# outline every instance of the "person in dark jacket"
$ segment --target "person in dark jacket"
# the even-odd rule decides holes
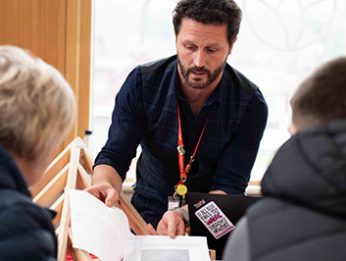
[[[14,46],[0,46],[0,260],[57,260],[57,241],[53,225],[51,221],[55,214],[50,210],[39,207],[33,203],[28,187],[36,183],[45,171],[57,148],[63,141],[75,117],[75,102],[73,93],[71,88],[58,71],[30,53]]]
[[[137,66],[129,75],[117,95],[107,142],[95,159],[93,178],[93,186],[87,190],[110,206],[117,205],[122,184],[132,159],[136,154],[136,149],[139,145],[143,148],[136,167],[136,182],[131,202],[146,222],[156,227],[165,212],[183,203],[183,198],[187,190],[192,191],[222,194],[244,194],[267,121],[268,109],[264,98],[258,87],[246,77],[227,63],[239,31],[242,11],[233,0],[182,0],[177,3],[173,17],[173,21],[176,38],[177,55],[144,65]],[[177,211],[170,211],[165,217],[169,218],[168,222],[182,219]],[[177,234],[183,233],[184,226],[179,226]]]
[[[346,57],[342,57],[325,64],[315,72],[301,84],[291,99],[292,117],[291,138],[280,148],[266,172],[262,182],[262,192],[265,197],[249,209],[245,217],[237,225],[230,238],[224,253],[224,260],[247,261],[293,261],[324,261],[328,260],[339,261],[346,260],[346,250],[345,246],[346,238]]]

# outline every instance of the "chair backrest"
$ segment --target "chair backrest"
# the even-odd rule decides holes
[[[53,160],[40,180],[36,185],[30,188],[34,202],[39,205],[50,208],[58,213],[53,221],[58,239],[58,261],[66,260],[66,255],[67,251],[75,260],[91,260],[90,255],[81,249],[74,249],[72,246],[72,240],[70,224],[70,210],[68,202],[65,197],[65,192],[69,189],[85,189],[91,185],[91,179],[93,160],[86,145],[81,138],[76,138]],[[136,235],[149,235],[147,224],[132,205],[124,197],[120,195],[120,207],[126,214],[129,221],[130,227]]]

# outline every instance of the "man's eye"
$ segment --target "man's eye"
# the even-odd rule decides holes
[[[191,51],[195,49],[194,46],[193,46],[187,45],[189,46],[185,46],[186,49],[191,50]]]
[[[208,48],[206,49],[207,53],[215,53],[217,50],[216,49]]]

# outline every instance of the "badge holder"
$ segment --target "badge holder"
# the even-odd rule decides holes
[[[172,195],[174,196],[168,196],[168,211],[173,210],[180,207],[180,201],[181,201],[179,197]]]
[[[177,184],[179,185],[175,186],[175,191],[173,196],[169,196],[168,199],[168,210],[172,210],[183,206],[186,204],[185,198],[186,192],[187,194],[187,189],[186,185],[182,184]]]

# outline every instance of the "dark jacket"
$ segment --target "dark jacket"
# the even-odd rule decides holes
[[[43,209],[32,202],[30,193],[25,182],[14,161],[0,144],[0,260],[16,260],[20,261],[27,260],[56,260],[57,254],[57,242],[54,230],[51,220],[54,216],[53,212],[47,209]]]
[[[346,260],[346,250],[345,246],[346,238],[346,121],[338,121],[299,133],[286,142],[279,150],[265,174],[262,184],[262,192],[265,198],[248,210],[247,216],[237,227],[228,243],[225,253],[225,260],[246,261],[244,260],[269,261],[302,260],[325,261],[329,260],[336,261]]]

